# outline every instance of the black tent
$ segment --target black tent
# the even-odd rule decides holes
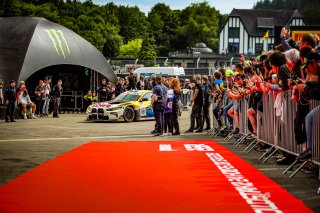
[[[53,23],[42,18],[18,17],[11,17],[7,18],[0,18],[0,75],[5,83],[12,79],[19,81],[25,80],[34,73],[44,68],[56,65],[75,65],[85,67],[94,70],[98,72],[107,78],[112,82],[116,82],[117,78],[109,64],[103,56],[94,46],[74,32],[60,25]]]

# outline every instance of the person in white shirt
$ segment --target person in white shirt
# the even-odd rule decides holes
[[[18,99],[18,103],[22,108],[24,119],[27,119],[27,114],[26,116],[27,108],[31,109],[30,110],[30,111],[32,114],[31,118],[34,119],[38,118],[35,116],[36,106],[32,101],[31,103],[30,96],[29,97],[28,92],[25,90],[20,94]]]
[[[51,86],[50,88],[51,79],[49,78],[46,80],[44,80],[44,90],[45,88],[44,99],[45,101],[43,106],[42,113],[44,116],[48,116],[49,110],[50,98]]]

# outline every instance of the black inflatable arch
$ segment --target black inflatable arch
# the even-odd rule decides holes
[[[42,18],[18,17],[10,17],[8,18],[0,18],[0,75],[5,83],[12,79],[19,81],[25,80],[34,73],[44,68],[56,65],[76,65],[89,68],[98,72],[106,77],[112,82],[116,82],[117,78],[109,64],[100,51],[87,41],[74,32],[60,25],[53,23]]]

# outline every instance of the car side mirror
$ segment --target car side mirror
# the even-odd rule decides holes
[[[142,97],[141,102],[149,101],[149,99],[147,98],[143,98]]]

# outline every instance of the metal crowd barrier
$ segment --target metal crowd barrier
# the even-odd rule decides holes
[[[241,101],[235,101],[238,102],[239,108],[239,126],[240,132],[246,134],[246,135],[249,134],[248,123],[247,110],[249,109],[249,105],[248,100],[247,98],[243,99],[239,100]],[[236,109],[236,104],[235,107],[234,109]]]
[[[263,94],[262,100],[263,102],[263,112],[257,111],[257,139],[253,141],[244,150],[250,152],[254,147],[260,143],[267,144],[271,146],[260,158],[265,162],[279,150],[298,156],[298,154],[302,152],[304,144],[298,145],[295,139],[294,128],[294,124],[297,108],[297,103],[291,101],[292,92],[287,92],[277,95],[283,95],[282,104],[282,116],[276,116],[276,110],[274,106],[275,101],[275,94],[272,92],[268,94]],[[300,166],[290,177],[292,177],[306,164],[312,161],[314,163],[320,165],[320,101],[312,100],[310,103],[310,111],[316,109],[313,119],[313,138],[312,159],[303,162]],[[241,143],[249,133],[247,112],[248,108],[248,98],[251,96],[247,96],[246,98],[239,101],[235,101],[234,103],[235,110],[239,105],[239,126],[240,132],[243,137],[234,145],[237,145]],[[285,173],[291,169],[299,162],[295,161],[292,165],[283,172]]]
[[[239,106],[239,126],[238,126],[241,136],[235,144],[237,146],[243,142],[248,134],[249,134],[248,122],[247,111],[249,108],[248,97],[251,97],[249,96],[245,98],[237,101],[234,101],[234,108],[235,112],[236,110]],[[237,125],[235,119],[234,120],[234,130]],[[230,139],[230,136],[229,137]]]
[[[81,91],[64,91],[61,97],[61,106],[62,110],[82,110],[83,108],[83,92]]]
[[[187,89],[183,89],[181,93],[181,100],[182,106],[184,110],[188,110],[188,107],[190,102],[193,95],[193,90]]]
[[[311,110],[315,109],[315,112],[313,118],[313,141],[312,156],[312,160],[316,162],[320,163],[320,101],[312,100],[310,106]],[[320,175],[320,173],[318,174]],[[320,178],[320,176],[318,177]]]

